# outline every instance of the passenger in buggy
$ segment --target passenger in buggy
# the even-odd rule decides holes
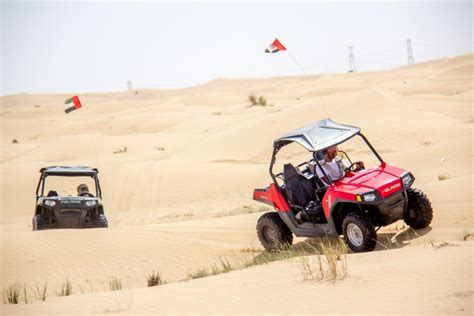
[[[93,197],[93,196],[89,191],[88,186],[85,184],[81,184],[77,187],[78,195],[78,196],[85,197]]]

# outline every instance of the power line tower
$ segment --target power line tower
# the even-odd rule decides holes
[[[132,83],[129,79],[127,82],[127,85],[128,91],[132,90]]]
[[[414,64],[413,50],[412,49],[411,39],[407,39],[407,51],[408,61],[408,65],[410,65]]]
[[[349,54],[349,72],[356,72],[355,58],[354,57],[353,46],[349,46],[348,48]]]

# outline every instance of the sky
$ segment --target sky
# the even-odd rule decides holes
[[[31,2],[2,0],[0,9],[1,39],[1,66],[0,95],[8,95],[22,93],[38,94],[125,91],[129,79],[135,88],[171,89],[201,84],[217,78],[252,78],[303,75],[302,71],[288,53],[292,56],[308,75],[347,72],[349,67],[348,46],[353,46],[357,71],[389,69],[407,64],[407,38],[411,39],[415,62],[473,53],[472,31],[473,9],[472,1],[334,2],[215,2],[70,2]],[[289,51],[268,55],[263,51],[277,37]]]

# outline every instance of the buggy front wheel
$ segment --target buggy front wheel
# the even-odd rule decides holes
[[[356,213],[350,213],[344,218],[343,223],[343,230],[344,240],[351,250],[355,252],[362,252],[371,251],[375,248],[376,244],[377,236],[373,225],[368,218],[360,214]]]

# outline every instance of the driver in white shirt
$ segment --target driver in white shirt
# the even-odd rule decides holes
[[[338,151],[338,146],[333,146],[328,148],[324,152],[324,156],[323,160],[319,161],[319,162],[327,176],[332,180],[336,180],[342,178],[345,174],[348,168],[339,156],[337,155]],[[364,163],[361,161],[355,163],[356,168],[351,171],[358,171],[364,169]],[[323,173],[319,167],[316,167],[317,176],[326,182]]]

